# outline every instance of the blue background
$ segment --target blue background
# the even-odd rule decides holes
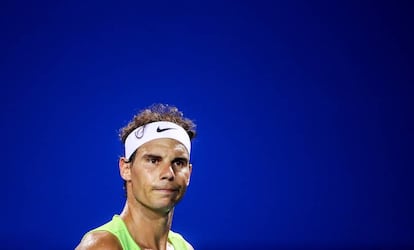
[[[0,108],[1,112],[2,166],[1,182],[2,204],[1,246],[5,249],[73,249],[85,232],[109,220],[114,213],[119,213],[125,204],[116,161],[123,151],[117,136],[118,129],[125,125],[136,112],[153,103],[161,102],[177,106],[198,124],[198,137],[194,140],[192,160],[194,166],[191,186],[185,198],[177,207],[172,228],[182,233],[197,249],[274,248],[359,248],[378,247],[393,249],[414,246],[413,164],[414,140],[413,97],[413,9],[407,1],[285,1],[161,2],[49,1],[1,1]]]

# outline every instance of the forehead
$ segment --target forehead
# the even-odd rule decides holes
[[[178,141],[174,139],[166,138],[162,138],[158,139],[155,139],[145,143],[138,148],[137,153],[140,154],[148,153],[167,154],[171,154],[183,156],[187,156],[188,158],[188,154],[187,150],[183,144]]]

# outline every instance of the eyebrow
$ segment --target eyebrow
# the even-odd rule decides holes
[[[142,158],[147,159],[152,158],[150,159],[155,159],[160,160],[164,157],[159,156],[161,155],[151,154],[144,154],[142,157]],[[186,157],[176,157],[170,162],[183,161],[187,163],[189,162],[189,159]]]
[[[162,159],[162,157],[158,155],[152,154],[145,154],[141,157],[143,158],[147,158],[146,159],[148,158],[157,159]]]
[[[186,163],[190,162],[189,161],[189,159],[185,157],[177,157],[173,159],[172,162],[181,161],[185,162]]]

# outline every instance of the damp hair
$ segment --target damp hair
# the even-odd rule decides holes
[[[186,131],[190,138],[191,141],[196,135],[195,125],[193,121],[183,116],[183,114],[177,107],[164,104],[153,104],[147,108],[138,112],[128,124],[120,129],[119,136],[122,143],[124,144],[127,137],[132,131],[139,127],[152,122],[163,121],[167,121],[172,122],[182,127]]]

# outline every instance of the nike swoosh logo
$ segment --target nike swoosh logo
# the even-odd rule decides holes
[[[159,133],[167,130],[173,129],[175,128],[164,128],[162,129],[159,127],[158,126],[156,131]]]

